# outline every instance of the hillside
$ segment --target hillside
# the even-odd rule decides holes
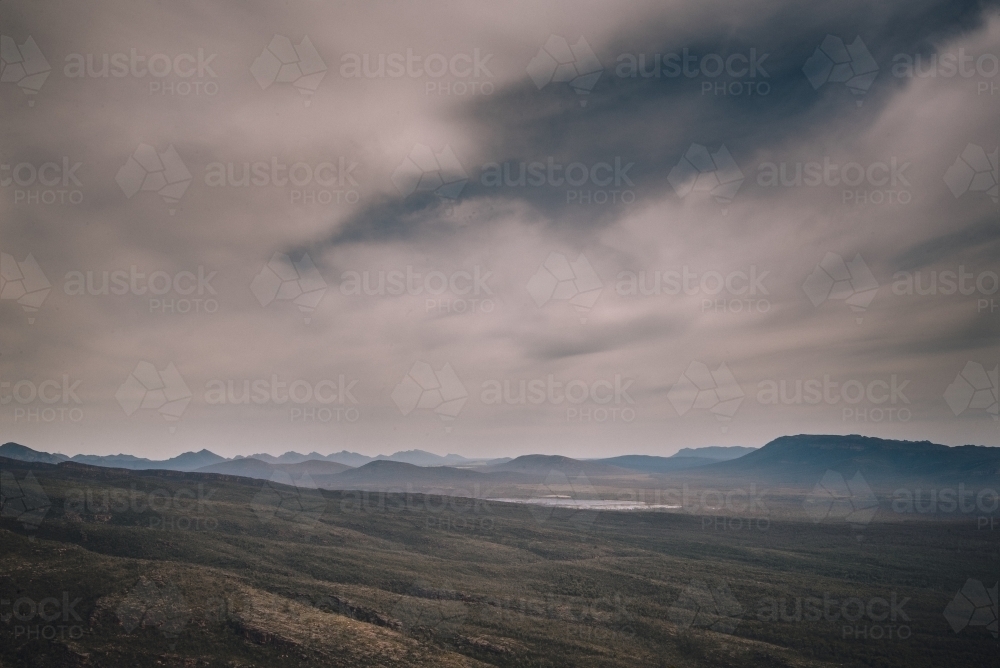
[[[217,668],[299,666],[306,668],[653,666],[697,668],[935,666],[944,654],[952,666],[995,666],[997,641],[979,624],[956,633],[942,613],[971,577],[995,583],[996,536],[978,529],[973,518],[954,515],[917,523],[903,517],[878,517],[865,529],[863,542],[845,521],[816,522],[801,515],[801,496],[789,505],[800,509],[798,518],[771,513],[766,531],[705,530],[718,519],[685,512],[599,512],[480,501],[455,503],[418,494],[388,494],[384,499],[217,474],[100,468],[69,461],[56,465],[0,459],[4,495],[0,499],[0,600],[72,602],[72,640],[26,639],[22,622],[0,623],[0,666],[128,668],[146,666]],[[772,620],[762,615],[769,602],[824,596],[839,600],[899,600],[912,636],[875,641],[845,636],[842,622]],[[442,472],[395,462],[374,462],[371,470],[434,475]],[[105,505],[105,499],[132,499],[131,503]],[[145,501],[160,498],[156,512]]]
[[[313,478],[320,486],[329,489],[343,489],[393,487],[403,488],[408,484],[422,487],[432,485],[451,487],[490,480],[490,476],[478,471],[441,466],[431,466],[427,467],[387,460],[376,460],[362,466],[331,475]]]
[[[951,447],[924,441],[900,441],[853,435],[798,435],[777,438],[759,449],[735,460],[713,464],[699,468],[696,473],[702,476],[723,476],[752,477],[779,482],[794,482],[819,478],[829,469],[849,476],[858,471],[871,483],[903,482],[913,480],[991,484],[1000,484],[1000,447],[967,446]]]
[[[595,476],[633,475],[634,471],[599,461],[579,460],[563,456],[551,455],[524,455],[507,462],[483,466],[480,470],[487,472],[503,472],[527,474],[537,476],[546,476],[552,471],[558,471],[568,476],[582,475]]]
[[[689,448],[682,448],[671,457],[674,458],[699,457],[720,461],[725,461],[738,458],[757,450],[757,448],[741,446],[705,446],[707,447]]]
[[[21,461],[55,464],[69,460],[66,456],[59,454],[51,454],[37,451],[22,445],[12,442],[7,442],[0,446],[0,457],[4,457]]]

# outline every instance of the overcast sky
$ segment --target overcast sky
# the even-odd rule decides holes
[[[875,3],[711,2],[320,3],[316,2],[11,2],[0,4],[3,66],[0,82],[0,227],[0,422],[4,439],[63,454],[124,452],[157,459],[206,447],[222,455],[351,450],[372,455],[413,448],[470,456],[671,454],[683,446],[752,445],[792,433],[851,433],[958,444],[1000,445],[996,371],[1000,356],[1000,209],[997,202],[997,147],[1000,140],[1000,14],[996,3],[914,0]]]

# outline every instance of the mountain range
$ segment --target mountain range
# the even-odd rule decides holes
[[[374,461],[395,461],[421,466],[449,466],[462,467],[492,465],[500,465],[510,462],[513,458],[467,458],[456,454],[440,455],[416,449],[372,457],[345,450],[327,455],[316,452],[305,454],[289,451],[279,456],[262,453],[228,459],[204,449],[198,452],[187,452],[167,460],[154,460],[124,454],[100,456],[96,455],[77,455],[70,457],[61,454],[40,452],[16,443],[8,442],[0,446],[0,456],[23,461],[36,461],[44,463],[57,463],[68,461],[98,466],[136,470],[158,469],[163,470],[192,471],[211,465],[250,459],[277,465],[296,464],[308,461],[322,461],[335,462],[350,467],[359,467]],[[685,448],[671,457],[632,455],[602,459],[578,460],[607,464],[627,469],[654,472],[661,470],[672,470],[736,458],[756,449],[742,446],[725,447],[711,446],[703,448]]]
[[[412,486],[416,489],[456,489],[479,483],[494,485],[551,484],[553,472],[565,477],[566,481],[585,479],[612,486],[680,476],[690,479],[748,479],[792,485],[812,485],[828,471],[835,471],[847,477],[859,472],[873,485],[899,481],[963,481],[971,485],[996,484],[1000,479],[1000,448],[970,445],[951,447],[924,441],[900,441],[853,435],[801,435],[779,437],[760,448],[685,448],[672,457],[633,455],[584,460],[555,455],[529,454],[512,459],[474,460],[454,455],[444,457],[416,449],[372,458],[346,451],[325,456],[315,453],[304,455],[290,451],[279,457],[264,455],[226,459],[206,450],[189,452],[161,462],[122,454],[104,457],[80,455],[74,457],[40,452],[16,443],[0,445],[0,457],[44,464],[72,463],[137,470],[156,469],[270,479],[279,473],[296,481],[308,479],[308,484],[331,489],[369,489]]]
[[[248,459],[253,459],[272,464],[296,464],[308,461],[325,461],[338,463],[350,467],[358,467],[373,461],[382,460],[403,462],[421,466],[436,466],[451,465],[455,466],[474,465],[488,461],[494,463],[510,461],[510,458],[490,459],[470,459],[454,454],[443,456],[420,450],[399,451],[391,455],[380,455],[373,457],[347,451],[325,455],[314,452],[305,455],[291,451],[278,456],[263,453],[227,459],[206,449],[196,452],[187,452],[167,460],[154,460],[124,454],[100,456],[96,455],[78,455],[71,457],[56,453],[52,454],[37,451],[16,443],[8,442],[0,446],[0,456],[18,460],[57,464],[64,461],[70,461],[97,466],[135,470],[161,470],[194,471],[211,465]]]

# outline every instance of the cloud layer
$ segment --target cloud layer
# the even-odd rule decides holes
[[[663,454],[698,445],[758,445],[786,433],[830,432],[996,445],[1000,230],[997,196],[1000,18],[996,3],[912,2],[804,7],[794,3],[518,3],[504,7],[378,2],[348,9],[303,0],[292,3],[181,3],[124,11],[113,2],[4,7],[0,106],[9,128],[1,144],[0,420],[7,439],[45,450],[158,457],[206,447],[222,454],[347,449],[371,454],[413,448],[480,457],[545,452],[572,455]]]

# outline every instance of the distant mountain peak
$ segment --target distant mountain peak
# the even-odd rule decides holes
[[[846,476],[860,473],[870,482],[917,480],[960,481],[970,484],[988,481],[995,485],[1000,465],[1000,448],[977,446],[952,447],[927,441],[904,441],[857,435],[801,434],[776,438],[757,450],[737,460],[715,463],[700,470],[707,475],[751,476],[763,480],[788,482],[819,479],[829,470]]]
[[[704,446],[706,447],[688,448],[683,448],[673,455],[673,457],[695,457],[706,458],[718,461],[724,461],[738,458],[750,453],[757,449],[753,447],[739,446]]]
[[[33,462],[56,464],[70,459],[63,454],[53,454],[37,451],[30,448],[14,442],[7,442],[0,446],[0,457],[5,457],[22,461]]]

